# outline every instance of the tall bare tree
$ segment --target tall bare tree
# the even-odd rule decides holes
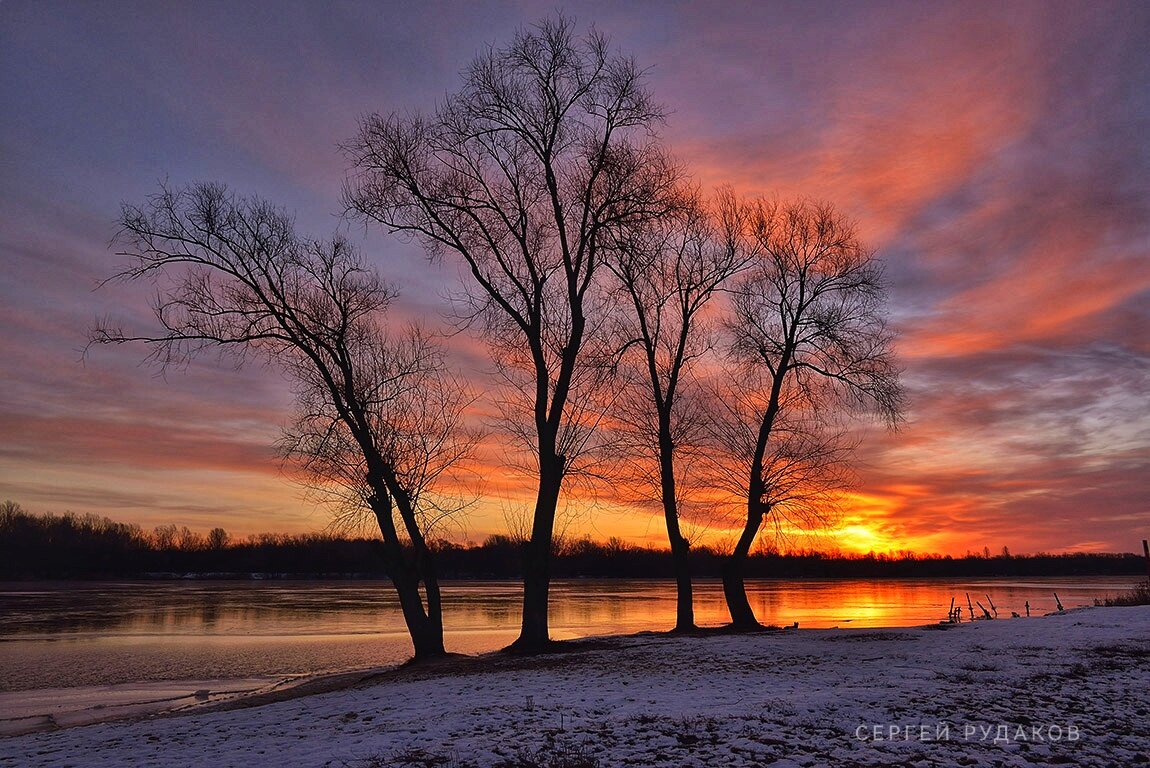
[[[89,337],[94,344],[142,343],[151,347],[149,360],[161,366],[183,365],[205,351],[229,352],[240,362],[254,356],[286,369],[296,388],[298,410],[296,424],[285,437],[285,451],[300,460],[310,477],[352,492],[376,519],[384,542],[385,566],[398,596],[417,660],[444,654],[440,591],[432,552],[425,535],[432,484],[467,450],[468,439],[458,432],[464,394],[444,372],[441,355],[426,335],[415,331],[392,339],[381,323],[396,293],[342,238],[324,242],[299,238],[288,214],[259,199],[239,197],[217,184],[199,184],[181,189],[164,188],[141,206],[124,205],[117,240],[130,264],[112,278],[123,280],[161,279],[165,282],[154,306],[159,332],[132,334],[106,322],[98,323]]]
[[[676,632],[695,628],[689,555],[690,544],[680,525],[683,464],[675,459],[701,443],[702,412],[687,390],[693,365],[711,349],[711,335],[703,313],[724,282],[737,272],[744,258],[742,209],[730,191],[720,192],[711,211],[695,190],[683,190],[676,206],[666,215],[619,230],[608,264],[616,279],[621,308],[619,329],[621,367],[635,397],[618,400],[615,413],[623,428],[620,444],[629,464],[639,470],[637,481],[642,489],[652,491],[662,508],[674,565],[677,599]]]
[[[579,388],[588,371],[586,348],[595,331],[594,296],[611,229],[658,214],[676,173],[650,134],[663,115],[646,90],[642,71],[630,59],[613,53],[606,38],[594,31],[577,39],[572,23],[561,16],[518,32],[508,46],[485,50],[464,73],[462,86],[432,115],[409,114],[371,115],[345,148],[353,167],[345,193],[349,212],[419,239],[433,257],[449,252],[459,256],[471,274],[463,315],[480,326],[501,368],[520,372],[525,396],[517,416],[538,466],[538,482],[530,540],[525,550],[523,624],[515,649],[535,650],[549,643],[547,613],[553,528],[563,481],[595,420],[584,410]]]
[[[741,569],[755,542],[769,536],[770,547],[833,530],[842,517],[841,495],[856,481],[848,460],[856,442],[831,403],[812,403],[785,390],[766,447],[760,451],[759,434],[771,397],[773,376],[752,364],[739,364],[718,373],[707,383],[711,388],[705,401],[711,450],[703,459],[700,471],[707,485],[721,494],[715,501],[715,514],[721,519],[737,521],[743,525],[723,566],[724,597],[736,628],[745,629],[760,627],[746,596]],[[765,514],[756,523],[748,523],[748,488],[756,464],[763,496],[758,500]]]
[[[838,460],[844,447],[836,432],[818,425],[835,409],[856,408],[876,414],[893,427],[900,417],[903,394],[893,353],[893,335],[883,316],[884,293],[880,263],[859,239],[855,225],[828,204],[804,200],[786,203],[761,201],[748,205],[754,260],[732,285],[732,307],[726,325],[732,358],[751,377],[747,396],[739,403],[752,427],[742,450],[747,458],[743,492],[746,502],[746,523],[723,572],[724,593],[735,627],[759,627],[747,599],[742,567],[755,537],[770,513],[806,508],[809,513],[819,501],[817,489]],[[754,387],[754,377],[761,377],[762,386]]]

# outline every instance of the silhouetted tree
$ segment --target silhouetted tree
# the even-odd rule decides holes
[[[677,596],[676,631],[694,629],[692,585],[689,561],[690,544],[680,525],[684,465],[697,464],[698,455],[677,463],[675,457],[699,448],[703,411],[693,406],[689,379],[693,364],[711,348],[711,337],[702,313],[723,283],[739,269],[742,258],[742,209],[729,191],[718,194],[714,210],[709,210],[694,190],[684,190],[669,213],[618,230],[614,248],[607,262],[616,279],[621,321],[618,326],[621,379],[628,384],[626,395],[616,401],[613,415],[621,427],[617,444],[626,458],[624,465],[639,472],[630,479],[657,499],[662,508],[675,569]]]
[[[195,551],[204,549],[207,545],[207,540],[200,534],[191,530],[186,526],[182,526],[179,531],[176,544],[179,549],[183,551]]]
[[[223,527],[216,527],[211,529],[208,535],[207,544],[208,548],[212,550],[221,550],[228,546],[230,539],[229,535]]]
[[[459,411],[443,381],[440,357],[421,333],[392,339],[381,325],[396,292],[341,238],[325,242],[299,238],[287,213],[259,199],[238,197],[217,184],[199,184],[180,190],[164,188],[141,206],[124,205],[117,240],[132,263],[114,277],[125,281],[162,277],[169,281],[153,307],[161,330],[155,334],[130,334],[106,322],[96,325],[90,339],[95,344],[144,343],[152,348],[148,359],[162,366],[181,365],[208,349],[231,352],[240,363],[253,354],[288,371],[296,386],[298,409],[296,425],[286,438],[288,454],[302,458],[305,469],[340,488],[353,481],[363,503],[375,518],[383,539],[386,569],[396,590],[418,659],[444,654],[440,592],[432,551],[425,539],[423,493],[459,452],[434,450],[415,441],[427,438],[449,444]]]
[[[0,527],[7,531],[12,526],[19,520],[27,515],[24,511],[20,504],[11,500],[5,500],[0,506]]]
[[[464,73],[463,86],[432,115],[398,113],[368,116],[345,150],[353,166],[345,194],[348,209],[356,215],[417,238],[434,257],[451,251],[462,259],[472,277],[461,309],[465,319],[479,324],[510,384],[522,395],[512,427],[526,441],[537,464],[538,482],[530,539],[524,555],[524,611],[518,650],[538,649],[548,643],[547,607],[553,534],[561,486],[586,448],[596,418],[586,407],[586,393],[595,384],[596,368],[588,365],[587,347],[595,336],[594,293],[612,228],[662,213],[661,204],[677,173],[650,137],[662,114],[645,89],[642,72],[631,59],[612,53],[605,37],[594,31],[577,39],[572,24],[561,16],[517,33],[508,47],[486,49]]]
[[[431,538],[445,520],[452,520],[467,507],[467,499],[444,490],[442,481],[473,449],[479,433],[463,425],[465,408],[473,401],[464,382],[446,370],[443,350],[418,326],[394,336],[375,336],[370,343],[359,345],[349,362],[371,386],[361,396],[373,406],[365,413],[369,429],[376,437],[376,446],[394,469],[397,486],[403,489],[424,538]],[[286,429],[278,447],[322,499],[337,502],[336,529],[358,531],[376,493],[367,479],[370,473],[365,454],[352,433],[344,428],[340,410],[334,406],[325,381],[306,365],[295,370],[297,410],[294,423]]]
[[[175,549],[179,530],[178,526],[171,524],[166,525],[156,526],[153,531],[152,538],[157,548],[161,550]]]
[[[841,465],[836,456],[844,446],[827,427],[835,410],[850,406],[871,410],[893,427],[900,415],[903,397],[892,349],[893,336],[883,317],[883,292],[880,264],[858,238],[855,225],[828,204],[804,201],[785,203],[760,201],[748,206],[753,259],[731,286],[732,308],[726,325],[732,360],[741,368],[737,381],[749,376],[748,396],[739,403],[752,427],[749,438],[739,445],[747,459],[743,493],[747,505],[744,527],[723,571],[724,593],[735,627],[758,627],[744,590],[743,563],[766,517],[774,511],[817,508],[808,496],[826,470]]]
[[[728,512],[743,524],[741,532],[723,563],[724,595],[736,626],[746,628],[758,626],[752,615],[748,621],[742,578],[746,560],[757,537],[769,529],[771,537],[759,540],[761,554],[778,557],[778,545],[796,536],[806,536],[835,528],[841,517],[840,501],[842,493],[855,482],[848,461],[854,442],[825,402],[814,405],[794,398],[784,390],[765,450],[758,452],[763,416],[769,408],[774,376],[750,366],[739,366],[734,377],[729,370],[719,374],[732,377],[714,382],[707,415],[712,448],[699,472],[707,477],[707,484],[723,493],[717,504],[720,514]],[[747,525],[747,497],[753,470],[761,480],[761,508],[767,510],[757,525]]]

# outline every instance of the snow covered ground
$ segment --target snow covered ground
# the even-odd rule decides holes
[[[943,629],[796,630],[741,636],[676,637],[645,635],[579,641],[565,652],[526,659],[500,655],[452,660],[433,668],[393,670],[353,688],[227,711],[195,710],[161,718],[103,723],[0,739],[0,766],[277,766],[373,768],[377,766],[567,766],[867,766],[1036,765],[1123,766],[1150,764],[1150,607],[1084,609],[1046,617],[975,622]]]

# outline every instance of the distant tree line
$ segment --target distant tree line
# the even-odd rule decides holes
[[[380,539],[348,538],[325,534],[259,534],[235,541],[218,527],[205,536],[183,526],[165,525],[146,532],[139,526],[92,515],[31,514],[13,501],[0,504],[0,580],[184,577],[385,578]],[[957,557],[909,553],[848,555],[812,551],[783,553],[763,549],[748,556],[746,575],[752,578],[836,578],[1142,575],[1145,565],[1138,555],[1089,553],[1019,555],[979,553]],[[584,538],[556,541],[554,575],[558,578],[671,578],[676,566],[669,550],[638,546],[613,538],[604,543]],[[433,545],[444,579],[522,579],[524,540],[496,534],[477,546],[438,542]],[[716,548],[698,546],[691,548],[691,571],[703,578],[721,577],[725,553]]]

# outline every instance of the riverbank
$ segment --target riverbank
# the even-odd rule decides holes
[[[395,669],[350,688],[244,708],[86,726],[0,739],[0,764],[16,766],[285,766],[478,766],[945,765],[1133,765],[1150,760],[1150,607],[1084,609],[1040,618],[975,622],[944,628],[791,630],[761,634],[683,637],[649,634],[579,641],[560,653],[525,659],[499,655],[451,660],[435,667]]]
[[[236,706],[246,707],[348,688],[379,672],[368,669],[337,673],[281,677],[269,676],[238,678],[144,682],[70,688],[45,689],[0,693],[0,738],[106,722],[184,713],[193,709],[204,712]]]

